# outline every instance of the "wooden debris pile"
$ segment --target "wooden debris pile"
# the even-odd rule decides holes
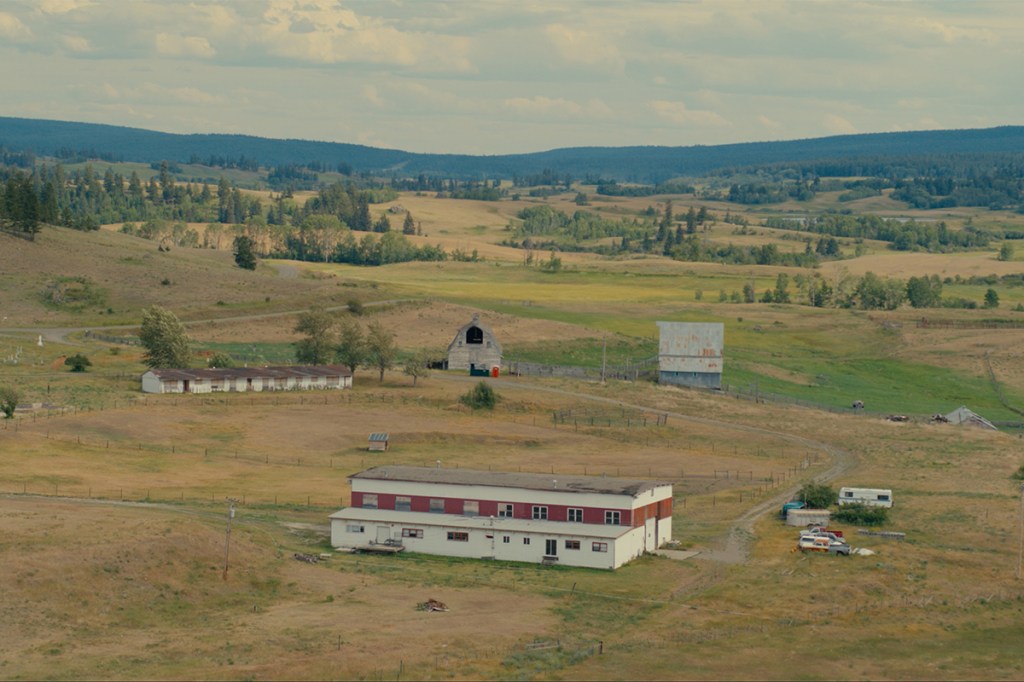
[[[434,599],[428,599],[428,601],[417,604],[417,610],[431,612],[447,612],[449,609],[444,603]]]
[[[316,564],[320,559],[317,555],[311,554],[300,553],[296,553],[293,555],[296,560],[311,564]]]

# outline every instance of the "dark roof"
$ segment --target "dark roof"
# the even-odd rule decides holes
[[[407,482],[504,487],[534,490],[554,490],[573,493],[599,493],[636,496],[641,493],[670,483],[661,481],[593,476],[576,476],[572,475],[490,471],[466,469],[438,468],[390,465],[374,467],[352,475],[351,479],[382,480],[394,480]]]
[[[301,378],[308,377],[312,378],[325,377],[348,377],[352,374],[347,367],[340,365],[323,365],[319,366],[285,366],[263,367],[228,368],[178,369],[154,369],[148,370],[162,380],[226,379],[231,378],[285,378],[294,377]]]

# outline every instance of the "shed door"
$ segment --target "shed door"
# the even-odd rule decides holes
[[[657,527],[657,519],[652,517],[647,519],[645,523],[645,533],[644,550],[648,552],[654,551],[658,548]]]
[[[390,531],[390,527],[386,526],[377,526],[377,534],[376,541],[379,543],[383,543],[391,539]]]

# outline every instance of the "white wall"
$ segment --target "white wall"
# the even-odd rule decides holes
[[[510,530],[502,527],[502,520],[495,518],[493,527],[488,527],[486,519],[450,515],[443,524],[431,525],[424,522],[423,515],[410,512],[408,523],[391,519],[379,521],[365,518],[372,510],[358,510],[357,514],[362,520],[345,519],[343,510],[333,515],[331,521],[331,544],[337,548],[365,546],[378,541],[380,528],[387,527],[387,536],[402,543],[407,551],[436,555],[472,558],[493,558],[499,560],[541,563],[546,555],[546,539],[556,540],[557,564],[604,569],[616,568],[644,553],[644,528],[623,529],[623,534],[617,537],[587,535],[586,525],[527,532],[518,529]],[[423,529],[424,538],[402,537],[403,528]],[[448,540],[448,532],[463,532],[468,534],[468,541]],[[593,542],[607,543],[608,552],[593,552]],[[565,540],[577,540],[580,544],[580,550],[565,549]],[[356,533],[346,530],[350,525],[363,527],[364,532]],[[439,521],[438,515],[432,515],[427,521]],[[547,522],[553,526],[563,525],[556,522]],[[509,543],[503,542],[507,535]],[[578,532],[557,532],[562,530]]]

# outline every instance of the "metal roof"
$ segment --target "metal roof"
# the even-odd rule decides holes
[[[469,516],[424,512],[414,512],[348,507],[331,514],[329,518],[342,521],[354,521],[366,523],[394,523],[405,527],[424,526],[458,529],[492,530],[496,533],[506,532],[535,533],[556,536],[564,536],[580,538],[614,539],[626,534],[632,530],[632,526],[622,525],[588,524],[559,521],[545,521],[525,519],[497,518],[486,516]]]
[[[409,482],[483,486],[566,492],[571,493],[598,493],[634,496],[660,486],[672,485],[667,482],[649,480],[591,476],[490,471],[481,470],[384,465],[371,468],[350,476],[351,479],[380,480],[391,480]]]
[[[338,365],[301,366],[278,366],[235,368],[160,369],[153,369],[147,370],[160,379],[168,381],[207,379],[209,380],[222,379],[272,378],[270,379],[289,378],[348,377],[352,374],[346,366]]]
[[[379,432],[375,433],[370,433],[368,440],[371,442],[386,442],[389,438],[389,434],[386,432]]]

